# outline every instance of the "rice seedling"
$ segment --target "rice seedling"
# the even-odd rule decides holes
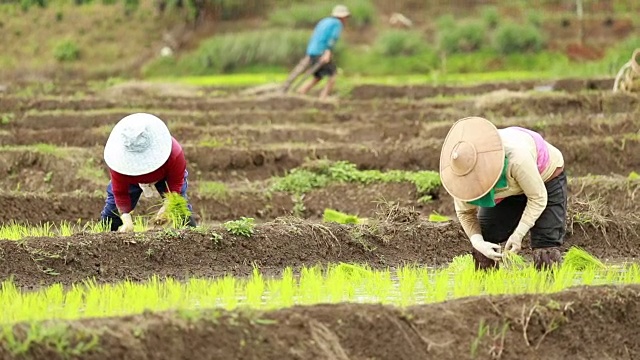
[[[443,301],[456,298],[491,294],[552,293],[577,285],[640,284],[640,267],[637,263],[620,266],[591,267],[582,272],[575,271],[572,265],[563,265],[552,271],[538,271],[530,264],[512,269],[501,268],[495,271],[479,272],[474,270],[472,260],[469,255],[454,259],[450,266],[437,269],[409,265],[393,269],[374,270],[366,266],[351,264],[335,264],[325,267],[303,267],[298,278],[294,277],[292,269],[287,267],[278,278],[265,278],[256,267],[249,278],[237,278],[229,275],[218,278],[194,278],[181,282],[172,279],[155,276],[144,282],[125,281],[118,283],[99,285],[91,280],[66,289],[58,284],[32,291],[21,291],[9,279],[0,284],[0,324],[7,325],[23,321],[37,321],[49,319],[70,319],[138,314],[147,311],[181,310],[190,311],[206,308],[222,308],[226,309],[247,308],[269,310],[291,306],[334,302],[384,303],[401,307]]]
[[[452,220],[447,216],[442,215],[437,213],[438,212],[433,212],[435,213],[430,214],[428,220],[431,222],[447,222]]]
[[[325,209],[323,215],[323,222],[333,222],[341,224],[357,224],[361,222],[361,221],[357,216],[344,213],[331,209]]]

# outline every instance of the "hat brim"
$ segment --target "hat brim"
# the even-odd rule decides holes
[[[503,171],[505,152],[503,143],[496,127],[489,121],[480,117],[468,117],[459,120],[453,125],[446,137],[442,147],[440,159],[440,177],[443,186],[451,196],[462,201],[474,201],[484,196],[496,185]],[[456,174],[451,166],[451,157],[455,147],[461,140],[473,144],[477,154],[475,166],[468,173],[461,175]]]
[[[172,145],[172,137],[166,125],[158,118],[149,114],[133,114],[124,118],[115,125],[105,145],[104,152],[104,159],[107,165],[112,170],[121,174],[131,176],[136,176],[150,173],[161,167],[168,159],[171,153]],[[130,152],[125,150],[124,138],[121,132],[132,122],[138,124],[142,123],[146,126],[150,141],[150,145],[144,151],[136,152]]]

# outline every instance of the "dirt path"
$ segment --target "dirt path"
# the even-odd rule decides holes
[[[384,211],[385,215],[378,215],[385,221],[373,221],[371,225],[350,225],[324,224],[292,218],[279,219],[273,222],[257,225],[254,235],[248,238],[229,235],[222,227],[216,226],[209,230],[171,232],[163,231],[132,235],[117,233],[109,234],[79,235],[55,238],[29,238],[22,241],[0,241],[0,278],[13,277],[18,286],[28,288],[56,283],[69,284],[94,276],[98,282],[111,282],[125,279],[142,280],[155,274],[180,278],[187,276],[209,276],[230,273],[237,275],[250,274],[253,262],[266,273],[277,273],[287,266],[298,268],[303,265],[324,264],[330,262],[365,262],[376,268],[395,266],[407,262],[415,262],[429,266],[446,264],[455,256],[469,253],[470,246],[458,223],[428,223],[416,214],[401,208]],[[599,223],[595,220],[571,223],[565,246],[577,245],[602,258],[626,258],[640,256],[640,221],[622,218]]]
[[[616,286],[577,287],[553,294],[484,296],[410,307],[406,309],[370,304],[342,304],[304,306],[268,312],[256,311],[205,311],[185,317],[175,312],[151,313],[142,315],[52,323],[51,327],[65,325],[70,346],[93,339],[97,339],[97,346],[75,357],[81,359],[125,358],[131,359],[228,359],[232,353],[234,358],[251,359],[404,359],[429,358],[458,360],[474,358],[531,359],[632,359],[640,356],[640,339],[635,335],[640,317],[640,285]],[[35,358],[61,359],[62,355],[45,341],[35,340],[28,348],[26,355]],[[15,359],[5,348],[6,343],[1,343],[0,356],[4,359]],[[13,329],[18,334],[26,332],[29,326],[20,324]]]

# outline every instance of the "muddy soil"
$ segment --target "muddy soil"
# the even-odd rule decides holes
[[[323,224],[294,218],[283,218],[256,226],[254,235],[249,238],[231,235],[219,225],[210,230],[176,231],[152,231],[142,234],[111,233],[107,234],[80,234],[69,237],[47,238],[28,238],[22,241],[0,241],[0,280],[12,276],[19,287],[29,288],[57,283],[69,284],[93,277],[99,282],[111,282],[125,279],[142,280],[155,274],[180,278],[191,276],[212,276],[230,273],[237,275],[249,275],[255,262],[265,273],[276,273],[287,265],[296,269],[301,266],[337,262],[367,263],[376,268],[395,266],[407,262],[415,262],[429,266],[444,265],[455,256],[470,253],[470,245],[458,222],[430,223],[419,217],[419,213],[402,208],[390,208],[380,213],[366,225]],[[640,256],[639,220],[622,217],[612,221],[600,223],[593,222],[569,223],[565,246],[578,245],[601,258],[626,258]],[[529,250],[525,250],[525,256],[530,257]],[[212,231],[222,236],[221,241]],[[523,247],[528,247],[528,239]]]
[[[242,216],[249,216],[264,221],[291,214],[310,219],[321,219],[325,209],[330,208],[364,217],[370,217],[375,213],[377,205],[384,202],[397,202],[404,206],[413,207],[426,216],[434,212],[451,216],[455,214],[451,197],[441,188],[435,190],[431,195],[433,199],[427,202],[419,200],[426,194],[419,194],[412,183],[379,183],[366,185],[356,184],[334,184],[324,188],[312,190],[299,199],[287,193],[273,193],[269,196],[259,188],[267,185],[255,183],[255,187],[229,188],[226,192],[218,195],[209,195],[200,191],[198,180],[190,181],[188,193],[198,219],[203,222],[216,222],[236,219]],[[96,219],[103,207],[105,195],[102,191],[106,183],[94,186],[92,192],[79,193],[71,192],[46,194],[42,191],[33,193],[0,193],[0,222],[35,223],[87,220]],[[624,176],[608,177],[589,177],[569,178],[569,199],[570,209],[581,204],[589,204],[596,209],[605,208],[625,213],[636,213],[640,208],[636,200],[640,184],[637,180],[631,181]],[[154,215],[160,205],[160,197],[150,199],[141,198],[135,214],[150,216]]]
[[[27,99],[9,96],[0,96],[0,112],[13,113],[20,116],[27,111],[42,111],[63,110],[84,111],[100,109],[144,109],[153,113],[153,109],[169,109],[176,110],[229,112],[237,110],[252,111],[290,111],[306,109],[315,109],[322,111],[345,109],[355,112],[395,111],[418,110],[422,111],[454,109],[459,112],[490,116],[515,116],[556,114],[610,113],[632,112],[637,110],[640,96],[622,93],[614,94],[608,92],[583,94],[545,93],[532,94],[524,93],[507,93],[497,92],[475,99],[466,99],[408,102],[404,100],[381,100],[369,101],[363,100],[321,101],[312,98],[288,97],[264,97],[249,99],[205,98],[192,97],[154,98],[129,98],[117,100],[93,97],[79,98],[62,98],[58,97],[34,99]]]
[[[422,85],[408,86],[366,85],[355,86],[350,94],[350,98],[361,100],[369,100],[381,98],[397,98],[420,99],[442,96],[471,95],[481,95],[498,90],[521,91],[528,91],[536,89],[538,87],[548,87],[553,91],[576,92],[591,90],[609,90],[613,88],[614,78],[604,78],[602,79],[565,79],[554,81],[528,81],[485,83],[476,85],[460,86],[449,86],[445,85],[437,86]]]
[[[297,143],[316,144],[338,142],[350,143],[396,141],[418,138],[444,138],[456,118],[450,117],[443,121],[438,121],[428,113],[411,111],[395,113],[385,112],[358,114],[326,112],[312,114],[305,112],[277,112],[266,115],[258,113],[200,114],[180,113],[165,117],[174,136],[181,141],[211,147],[247,146],[252,145],[291,142],[294,138]],[[0,133],[0,145],[27,145],[41,143],[78,147],[104,146],[112,125],[120,118],[107,114],[97,114],[49,115],[39,116],[28,115],[3,127],[4,131]],[[570,136],[606,136],[636,132],[640,124],[639,118],[634,114],[621,113],[605,116],[596,114],[576,116],[540,116],[512,118],[492,117],[493,122],[499,127],[522,126],[538,131],[543,135]],[[331,124],[340,126],[326,126]]]
[[[130,359],[309,359],[441,359],[446,360],[475,359],[632,359],[640,357],[640,339],[635,335],[640,317],[640,285],[577,287],[549,295],[540,294],[483,296],[404,308],[373,304],[357,304],[349,303],[300,306],[274,311],[235,311],[207,310],[185,317],[176,312],[148,313],[130,316],[51,323],[52,326],[66,326],[71,345],[96,337],[99,346],[73,358],[82,359],[125,358]],[[53,346],[43,341],[34,341],[25,354],[32,358],[63,359]],[[19,324],[13,328],[16,335],[28,332],[28,324]],[[0,356],[5,359],[16,359],[1,345]],[[478,333],[481,326],[487,331]]]

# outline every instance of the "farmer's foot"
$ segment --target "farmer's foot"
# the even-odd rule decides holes
[[[475,249],[472,249],[472,254],[474,262],[475,268],[476,270],[480,270],[499,269],[499,263],[485,256]]]
[[[534,266],[539,270],[546,269],[550,269],[555,264],[559,264],[562,260],[562,255],[559,247],[550,247],[548,248],[539,248],[533,250],[533,254]]]

